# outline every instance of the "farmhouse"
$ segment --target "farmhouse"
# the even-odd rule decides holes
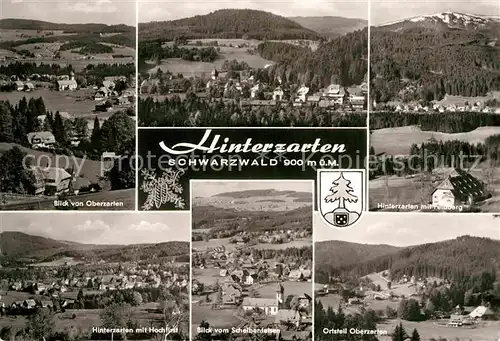
[[[491,318],[494,317],[494,313],[488,307],[482,306],[477,306],[469,315],[469,317],[475,319],[484,319],[486,320]]]
[[[343,88],[338,84],[331,84],[325,89],[324,93],[324,97],[332,100],[336,103],[342,105],[346,96],[346,93],[344,88]]]
[[[298,327],[300,322],[301,317],[299,312],[297,310],[287,309],[282,309],[277,312],[275,319],[276,323],[292,323],[296,325],[296,327]]]
[[[245,311],[254,310],[261,310],[267,315],[276,315],[278,312],[278,300],[274,298],[258,298],[244,297],[242,306]]]
[[[35,89],[35,85],[34,87],[33,83],[29,82],[27,83],[25,83],[24,88],[25,91],[28,92],[33,91]]]
[[[15,81],[14,84],[17,91],[23,91],[24,89],[24,83],[21,81]]]
[[[464,205],[462,204],[470,205],[478,201],[483,200],[489,196],[485,188],[485,184],[467,172],[461,169],[455,168],[448,174],[447,178],[438,185],[432,194],[432,205],[439,207],[450,207]]]
[[[296,94],[295,102],[305,103],[307,98],[308,97],[306,97],[309,92],[309,87],[303,86],[299,88]]]

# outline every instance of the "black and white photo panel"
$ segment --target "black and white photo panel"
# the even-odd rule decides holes
[[[136,4],[134,0],[16,1],[6,0],[1,3],[0,28],[0,210],[134,210],[136,201],[134,156],[136,140]]]
[[[158,1],[138,0],[138,55],[140,94],[138,117],[140,127],[291,127],[366,127],[368,100],[368,0],[350,2],[319,0],[312,2],[286,1]]]
[[[369,209],[374,211],[423,212],[500,212],[500,166],[499,162],[500,106],[499,57],[498,40],[500,36],[500,4],[495,1],[432,1],[372,0],[371,5],[370,26],[370,126]]]

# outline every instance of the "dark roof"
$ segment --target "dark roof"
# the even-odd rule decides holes
[[[461,169],[455,168],[441,184],[436,187],[436,189],[450,189],[455,197],[463,201],[467,201],[469,197],[476,198],[485,196],[486,194],[484,183],[467,172]]]

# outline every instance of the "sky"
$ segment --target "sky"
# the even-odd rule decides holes
[[[319,214],[315,212],[314,219],[314,241],[333,240],[338,240],[363,244],[386,244],[396,246],[405,246],[436,242],[455,238],[459,236],[468,235],[479,237],[488,237],[494,239],[500,239],[500,218],[495,218],[491,215],[483,214],[466,214],[404,213],[364,213],[361,217],[359,222],[353,226],[343,229],[334,228],[324,223]]]
[[[223,180],[225,181],[193,181],[191,187],[191,192],[193,197],[208,197],[226,192],[231,192],[261,189],[273,189],[281,191],[287,191],[291,190],[299,192],[311,192],[312,196],[314,181],[261,181],[239,181],[241,180],[233,181]]]
[[[145,212],[131,213],[108,212],[104,213],[85,213],[65,212],[49,213],[5,213],[0,216],[0,231],[16,231],[53,239],[88,244],[130,244],[153,243],[172,241],[190,241],[190,212],[176,212],[154,213]]]
[[[165,21],[207,14],[216,10],[228,8],[235,9],[249,9],[262,10],[286,17],[295,16],[338,16],[352,18],[368,19],[367,0],[276,0],[272,1],[258,0],[221,0],[217,1],[195,0],[187,0],[183,1],[179,0],[139,0],[138,10],[139,22],[161,21]],[[359,10],[364,7],[367,10]]]
[[[371,0],[370,25],[378,25],[413,17],[418,16],[440,13],[448,11],[470,14],[485,15],[489,16],[496,15],[500,15],[500,2],[493,0],[476,0],[472,1],[468,0],[455,1],[437,0],[421,0],[417,1],[401,0]]]
[[[1,0],[0,5],[0,18],[7,18],[29,19],[46,21],[58,23],[94,23],[117,24],[124,24],[136,26],[136,4],[135,0]]]

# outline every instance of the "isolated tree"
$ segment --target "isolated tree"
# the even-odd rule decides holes
[[[55,323],[53,317],[52,312],[46,309],[41,309],[34,314],[29,316],[28,321],[26,325],[26,329],[28,333],[32,338],[36,340],[47,339],[51,336],[55,328]]]
[[[2,154],[0,157],[0,163],[3,167],[0,167],[0,192],[8,192],[25,194],[33,194],[35,178],[30,168],[30,164],[28,160],[24,160],[25,154],[20,148],[16,146]]]
[[[412,333],[411,337],[411,341],[420,341],[420,336],[416,328],[415,328]]]
[[[173,298],[168,300],[162,301],[161,307],[163,314],[163,319],[165,327],[165,332],[163,336],[163,340],[165,341],[169,340],[169,337],[174,331],[179,329],[181,322],[189,318],[189,313],[185,306],[178,302],[176,302]]]
[[[142,304],[143,300],[143,299],[142,295],[138,292],[137,291],[133,293],[133,302],[134,306],[138,306]]]
[[[331,184],[336,185],[330,188],[330,192],[334,194],[328,195],[325,199],[325,203],[332,203],[338,200],[339,202],[339,208],[345,208],[345,201],[356,203],[358,199],[355,195],[351,194],[354,190],[350,186],[351,181],[344,178],[343,173],[341,173],[338,179],[337,179]]]

